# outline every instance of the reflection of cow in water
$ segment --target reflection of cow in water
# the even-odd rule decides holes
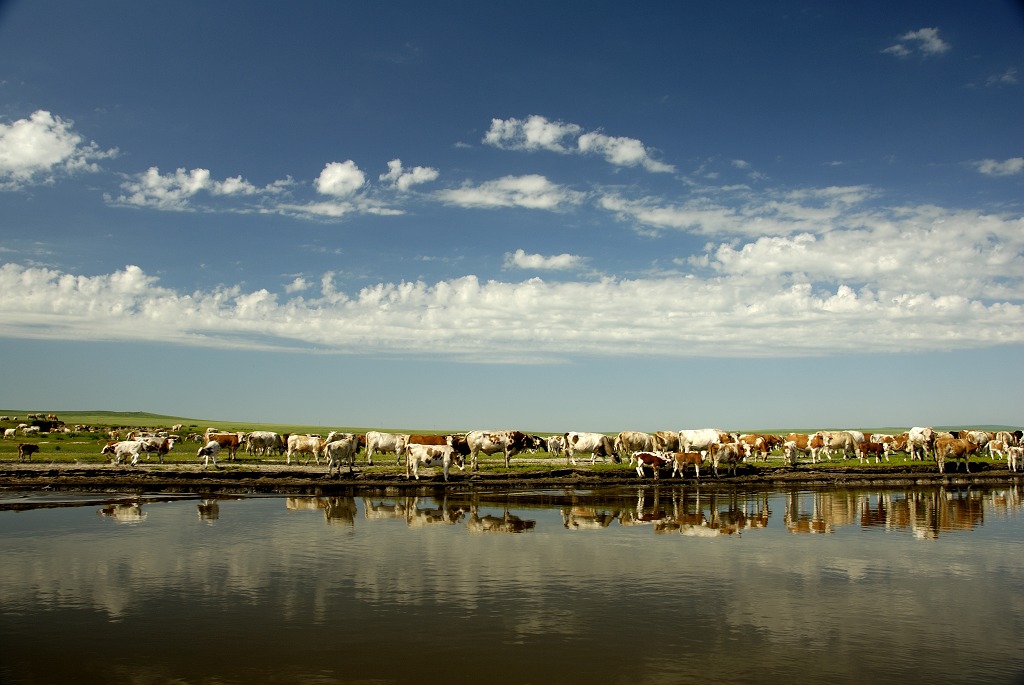
[[[353,527],[358,510],[354,497],[348,496],[339,496],[337,497],[286,497],[286,508],[290,510],[324,510],[325,520],[329,523],[340,523]]]
[[[506,507],[501,517],[489,515],[480,516],[478,508],[474,505],[471,509],[470,518],[467,524],[468,530],[472,532],[486,532],[519,533],[534,529],[536,525],[536,520],[525,520],[510,513]]]
[[[120,523],[138,523],[143,521],[147,518],[147,513],[143,511],[141,503],[135,502],[126,504],[110,504],[98,510],[98,514],[102,516],[109,517]]]

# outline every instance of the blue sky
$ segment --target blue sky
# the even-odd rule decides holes
[[[1021,423],[1016,376],[1024,365],[1024,10],[1015,2],[797,3],[485,3],[47,2],[0,3],[0,347],[6,360],[0,407],[137,410],[213,419],[420,428],[518,427],[536,431]]]

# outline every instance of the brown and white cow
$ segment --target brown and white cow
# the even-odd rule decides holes
[[[649,452],[654,450],[654,443],[653,436],[647,433],[636,431],[622,431],[613,439],[613,448],[616,455],[621,459],[624,455],[636,452]]]
[[[714,475],[718,477],[718,468],[719,464],[725,462],[729,475],[735,475],[737,465],[742,461],[745,456],[745,452],[741,444],[737,442],[733,442],[723,443],[717,442],[710,445],[710,454],[712,467]]]
[[[674,452],[679,450],[679,436],[678,431],[657,431],[652,434],[652,447],[653,451],[666,452]]]
[[[669,460],[666,454],[647,451],[638,451],[631,454],[631,463],[635,458],[636,464],[636,471],[639,478],[643,478],[645,466],[653,469],[653,476],[655,480],[659,480],[659,473],[660,469],[668,464]]]
[[[588,452],[592,454],[591,464],[595,463],[598,456],[604,459],[610,457],[615,461],[620,461],[615,452],[613,439],[601,433],[581,432],[569,432],[564,434],[567,462],[576,465],[575,454]]]
[[[944,467],[946,459],[957,460],[956,469],[958,470],[960,460],[964,462],[966,471],[969,472],[969,455],[978,454],[979,448],[978,444],[966,439],[941,437],[934,440],[934,452],[940,473],[944,473]]]
[[[207,443],[211,440],[215,441],[220,445],[222,449],[227,451],[230,460],[233,460],[241,444],[241,440],[239,434],[235,433],[220,433],[208,431],[205,436]]]
[[[502,430],[484,431],[479,430],[468,432],[465,438],[470,451],[470,457],[473,471],[478,470],[478,459],[480,453],[489,455],[501,452],[504,457],[505,468],[509,468],[511,455],[512,456],[528,449],[536,449],[540,446],[536,444],[535,439],[518,430]]]
[[[449,480],[450,466],[454,463],[460,470],[464,470],[464,464],[461,455],[450,445],[439,445],[417,444],[405,444],[403,454],[406,459],[406,478],[410,478],[410,474],[419,481],[418,471],[419,467],[428,467],[441,466],[445,481]]]
[[[699,452],[675,452],[671,454],[673,466],[672,476],[679,474],[680,478],[684,478],[685,470],[687,465],[693,465],[695,469],[696,478],[699,479],[699,470],[705,459],[704,454]]]

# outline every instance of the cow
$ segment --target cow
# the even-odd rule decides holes
[[[304,464],[308,465],[310,459],[315,457],[317,465],[319,465],[319,458],[326,442],[323,438],[316,436],[307,436],[294,434],[289,436],[287,443],[286,463],[289,464],[293,454],[304,453],[311,455]]]
[[[653,476],[655,480],[659,480],[659,474],[660,468],[666,465],[669,461],[665,454],[647,451],[638,451],[631,455],[630,464],[635,458],[636,464],[636,471],[639,478],[643,478],[645,465],[651,467],[653,471]]]
[[[267,431],[253,431],[245,436],[246,451],[251,455],[268,456],[271,450],[277,448],[280,440],[280,436],[277,432]]]
[[[405,444],[415,444],[426,445],[443,446],[449,444],[447,435],[429,434],[410,434]],[[400,465],[405,461],[403,453],[396,452],[397,464]]]
[[[1007,449],[1010,445],[1001,440],[989,440],[986,445],[990,459],[1000,459],[1004,458]]]
[[[328,462],[327,476],[331,474],[333,468],[337,467],[339,474],[343,461],[348,461],[350,474],[354,471],[355,456],[358,451],[360,442],[358,433],[336,433],[332,432],[323,446],[323,453]]]
[[[508,430],[486,431],[477,430],[467,433],[466,441],[470,451],[472,470],[478,470],[478,459],[480,452],[488,455],[503,452],[505,467],[509,468],[511,456],[527,449],[533,449],[537,447],[533,438],[517,430]]]
[[[156,452],[160,463],[163,463],[163,457],[168,454],[173,447],[176,438],[166,437],[158,437],[149,436],[136,438],[137,440],[144,443],[144,448],[147,453],[147,459],[149,459],[149,454]]]
[[[1015,472],[1023,465],[1021,461],[1024,461],[1024,448],[1016,446],[1008,446],[1006,452],[1008,470]]]
[[[673,470],[671,476],[675,476],[678,472],[680,478],[684,478],[686,465],[694,465],[696,476],[699,480],[699,470],[705,459],[704,453],[699,452],[675,452],[670,455],[673,465]]]
[[[465,468],[462,456],[450,445],[431,445],[414,443],[405,445],[403,452],[406,459],[406,476],[407,480],[411,475],[419,481],[418,471],[420,467],[432,467],[440,465],[443,471],[444,480],[448,482],[450,467],[453,462],[461,471]]]
[[[935,438],[935,433],[933,428],[929,427],[913,427],[908,433],[906,448],[908,455],[911,460],[922,459],[927,456],[933,449]],[[919,450],[921,456],[917,456]]]
[[[832,451],[841,450],[844,458],[853,458],[856,454],[856,445],[857,441],[852,433],[848,431],[827,431],[823,432],[819,431],[815,435],[820,437],[823,443],[821,451],[831,462]]]
[[[796,433],[788,433],[783,444],[784,455],[791,466],[795,466],[798,453],[811,455],[812,464],[817,462],[817,458],[818,452],[824,445],[823,439],[817,434],[811,435]]]
[[[769,443],[766,436],[754,434],[739,435],[738,442],[742,444],[747,458],[754,456],[755,462],[757,455],[761,455],[763,461],[767,461],[770,450]]]
[[[588,452],[592,454],[591,464],[595,463],[598,456],[603,458],[612,457],[614,461],[618,462],[619,458],[615,453],[613,438],[600,433],[578,432],[569,432],[564,434],[567,463],[576,464],[575,453]]]
[[[217,466],[217,457],[221,449],[221,446],[219,442],[215,440],[209,440],[206,444],[197,451],[197,458],[200,460],[204,460],[204,466],[208,466],[212,458],[215,469]]]
[[[137,464],[141,453],[146,451],[144,442],[139,441],[121,441],[117,442],[109,443],[101,450],[101,454],[108,454],[112,455],[112,463],[116,464],[120,464],[122,460],[131,457],[130,465],[135,466]]]
[[[40,448],[37,444],[27,443],[18,443],[18,451],[19,461],[23,461],[26,460],[31,461],[31,454],[39,452]]]
[[[3,439],[16,439],[17,435],[17,432],[15,428],[8,428],[4,430]]]
[[[407,434],[388,433],[375,431],[370,431],[366,433],[366,448],[367,464],[373,466],[373,455],[377,452],[394,452],[401,462],[400,456],[401,452],[411,436]]]
[[[994,434],[993,439],[995,440],[1002,441],[1007,447],[1012,446],[1018,446],[1018,440],[1014,433],[1007,431],[999,431]]]
[[[545,439],[545,450],[547,453],[556,457],[561,456],[565,450],[565,438],[561,435],[554,435]]]
[[[663,451],[674,452],[679,450],[679,436],[678,431],[657,431],[652,434],[652,449],[655,451]]]
[[[686,429],[678,431],[679,441],[679,451],[686,452],[708,450],[712,444],[719,443],[728,442],[728,434],[721,430],[710,428],[704,429]]]
[[[211,440],[218,442],[222,449],[228,450],[229,459],[233,460],[241,443],[241,441],[238,433],[221,433],[213,432],[208,430],[205,437],[207,443]]]
[[[866,461],[870,456],[874,456],[876,463],[880,463],[880,459],[883,455],[888,462],[889,460],[887,444],[879,442],[863,441],[856,444],[856,451],[858,459],[862,463]]]
[[[965,463],[965,469],[969,474],[969,455],[978,453],[979,445],[966,439],[942,437],[935,440],[933,449],[940,473],[944,473],[944,466],[947,459],[956,460],[956,468],[958,471],[960,459]]]
[[[985,447],[990,440],[990,436],[987,432],[978,430],[968,430],[960,432],[959,438],[968,440],[976,445],[980,448]]]
[[[735,475],[737,465],[743,460],[745,453],[740,443],[734,442],[728,443],[714,442],[710,444],[710,453],[712,468],[715,476],[718,477],[718,464],[725,461],[729,475]]]
[[[620,458],[626,454],[631,454],[635,452],[650,452],[654,450],[653,437],[647,433],[636,431],[622,431],[614,438],[613,445],[614,453]]]

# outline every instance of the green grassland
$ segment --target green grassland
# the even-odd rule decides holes
[[[18,417],[19,421],[0,421],[0,430],[29,422],[25,419],[29,413],[42,415],[55,414],[70,428],[80,425],[88,426],[90,430],[25,437],[20,434],[14,439],[0,440],[0,461],[17,462],[18,443],[36,443],[41,450],[31,458],[35,463],[107,464],[107,456],[99,454],[108,439],[107,432],[112,429],[148,428],[166,430],[179,424],[183,427],[175,433],[184,439],[189,433],[201,433],[209,427],[228,432],[267,430],[282,433],[314,433],[325,435],[332,430],[348,432],[363,432],[377,430],[412,433],[449,433],[455,430],[425,430],[335,425],[253,423],[207,420],[139,412],[89,411],[33,411],[0,409],[0,416]],[[529,455],[530,464],[524,463],[523,457],[513,459],[511,471],[538,467],[553,468],[565,467],[565,458],[541,452]],[[165,459],[168,464],[195,464],[198,443],[181,441]],[[580,464],[599,472],[633,471],[633,466],[599,461],[591,467],[588,458],[578,460]],[[254,458],[239,451],[235,464],[240,466],[251,465],[257,462],[265,464],[284,463],[284,456]],[[383,473],[400,469],[391,455],[382,455],[373,468]],[[821,462],[818,467],[823,469],[840,468],[857,464],[856,458]],[[777,452],[766,462],[756,462],[755,468],[777,467],[783,464],[783,457]],[[922,466],[922,461],[911,462],[900,452],[888,464],[893,467],[913,465]],[[504,469],[500,456],[481,459],[481,465],[488,469]],[[995,468],[1005,468],[1005,461],[993,461],[986,457],[972,458],[972,463],[989,463]],[[814,432],[816,428],[749,431],[761,433]],[[970,426],[982,430],[1014,430],[1005,426]],[[892,427],[872,430],[876,432],[899,433],[907,428]],[[158,468],[158,462],[155,456],[139,463]],[[228,464],[226,455],[221,455],[221,464]]]

